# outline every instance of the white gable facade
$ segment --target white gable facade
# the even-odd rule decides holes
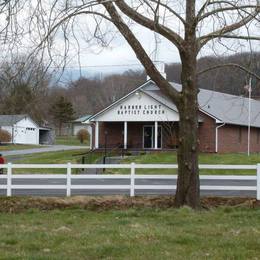
[[[32,121],[29,117],[25,117],[25,118],[15,124],[13,128],[13,142],[19,144],[31,144],[35,145],[39,144],[39,128],[36,124],[36,123]]]
[[[30,117],[26,116],[20,120],[11,125],[6,126],[2,125],[0,128],[9,132],[11,136],[11,143],[18,144],[25,144],[38,145],[39,143],[39,127]]]
[[[163,134],[162,124],[166,122],[173,123],[179,121],[179,115],[176,107],[172,104],[166,103],[155,98],[145,91],[148,90],[152,91],[154,90],[158,91],[158,89],[148,83],[138,88],[93,116],[88,121],[93,123],[95,129],[94,133],[93,148],[97,149],[108,146],[110,148],[120,146],[120,143],[125,150],[131,147],[137,146],[141,149],[162,149],[164,141]]]
[[[138,91],[133,93],[124,100],[116,104],[109,109],[104,111],[95,117],[92,121],[107,122],[146,122],[155,121],[159,122],[170,121],[179,121],[179,116],[177,112],[149,96],[145,93],[141,91]]]

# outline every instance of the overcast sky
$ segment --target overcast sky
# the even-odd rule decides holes
[[[93,37],[95,29],[95,19],[88,15],[78,16],[69,35],[70,46],[67,59],[66,73],[66,77],[74,79],[79,76],[79,67],[81,67],[82,75],[87,76],[100,75],[113,72],[121,72],[130,69],[136,70],[142,68],[134,53],[127,43],[118,33],[115,35],[116,29],[111,23],[107,22],[102,25],[101,31],[106,32],[108,39],[112,37],[113,39],[107,47],[98,47],[93,41],[90,45],[87,38],[87,44],[84,38]],[[210,55],[219,56],[230,55],[244,51],[250,51],[249,42],[242,40],[239,44],[229,40],[222,40],[221,43],[213,42],[205,46],[199,54],[199,57]],[[132,23],[131,28],[149,55],[152,58],[155,50],[155,41],[154,32]],[[181,61],[178,52],[173,44],[160,37],[161,43],[158,47],[157,52],[158,60],[167,63],[173,63]],[[54,40],[51,46],[51,58],[58,63],[52,63],[53,69],[60,65],[58,59],[64,60],[64,34],[58,30],[55,35]],[[210,32],[216,29],[221,19],[216,18],[216,21],[211,17],[198,27],[198,34],[202,35]],[[34,44],[42,38],[37,35],[39,21],[35,18],[35,29],[30,28],[30,33],[22,39],[24,46],[30,46],[30,44]],[[184,32],[182,24],[173,15],[168,15],[164,21],[166,26],[168,26],[183,37]],[[169,1],[168,4],[172,4],[177,11],[183,15],[183,3],[177,1]],[[49,16],[44,14],[41,18],[43,21],[42,26],[44,27],[50,20]],[[260,43],[256,42],[252,44],[254,51],[259,51]],[[64,1],[56,1],[57,5],[57,15],[61,11],[60,6]],[[79,31],[83,38],[77,36],[77,41],[73,41],[73,33],[78,34]],[[259,37],[259,28],[252,32]],[[97,11],[102,11],[103,6],[97,5]],[[205,1],[197,1],[198,5]],[[20,52],[23,46],[18,46]],[[242,34],[246,35],[246,31],[242,31]],[[51,60],[47,56],[46,61]],[[46,28],[39,30],[46,31]],[[25,17],[28,12],[25,12],[24,15]],[[32,34],[33,30],[37,33]],[[25,52],[29,52],[28,48]]]

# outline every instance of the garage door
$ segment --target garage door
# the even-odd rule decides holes
[[[37,139],[38,132],[36,128],[27,127],[25,130],[25,143],[28,144],[37,144],[37,143],[38,137]]]

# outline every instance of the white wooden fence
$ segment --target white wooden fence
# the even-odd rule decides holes
[[[135,196],[135,190],[175,190],[177,185],[170,185],[166,184],[160,185],[142,185],[136,184],[136,179],[177,180],[177,175],[146,175],[136,174],[136,169],[176,169],[179,167],[175,164],[137,164],[133,163],[129,164],[73,164],[69,163],[65,164],[13,164],[10,163],[1,165],[1,168],[7,169],[7,174],[0,175],[0,190],[6,190],[6,196],[12,196],[12,190],[47,190],[51,189],[58,190],[66,190],[66,195],[71,197],[71,190],[129,190],[130,196]],[[256,196],[257,200],[260,200],[260,164],[254,165],[208,165],[204,164],[199,166],[200,169],[236,170],[256,170],[256,175],[201,175],[199,180],[209,180],[250,181],[256,181],[256,185],[252,186],[247,186],[243,185],[237,186],[224,185],[220,186],[214,185],[201,185],[200,190],[229,191],[256,191]],[[129,179],[129,185],[123,185],[119,184],[115,185],[110,185],[106,184],[100,185],[80,185],[72,184],[72,181],[78,179],[86,179],[90,180],[107,179],[111,180],[120,179]],[[72,174],[72,169],[92,169],[98,169],[103,168],[110,169],[129,169],[131,174]],[[66,169],[66,174],[13,174],[12,171],[14,169]],[[25,184],[12,184],[15,179],[37,180],[44,179],[61,179],[66,180],[66,184],[51,184],[45,185]],[[6,180],[6,184],[1,183],[2,180]]]

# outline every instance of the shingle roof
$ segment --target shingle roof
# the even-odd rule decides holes
[[[205,89],[200,89],[198,96],[198,100],[199,106],[201,111],[207,113],[221,122],[229,124],[242,125],[248,126],[248,115],[249,117],[248,105],[249,99],[241,96],[237,96]],[[251,126],[256,127],[260,127],[260,101],[251,98]],[[145,90],[148,94],[152,95],[159,100],[164,99],[167,104],[171,103],[171,100],[163,94],[161,92],[158,88],[157,90]],[[175,83],[171,82],[172,85],[176,90],[181,91],[182,87],[180,84]],[[172,105],[173,109],[175,106],[173,103]]]
[[[87,115],[83,116],[73,121],[75,123],[81,123],[87,120],[92,116],[90,115]]]
[[[25,114],[21,114],[23,115],[0,115],[0,126],[12,126],[16,123],[20,121],[28,115]]]
[[[199,105],[202,110],[218,119],[224,123],[239,125],[248,125],[248,121],[249,111],[248,109],[249,99],[241,96],[236,96],[224,93],[202,89],[201,89],[198,97],[199,101]],[[251,98],[251,118],[250,122],[251,126],[256,127],[260,127],[260,101],[255,100]]]

